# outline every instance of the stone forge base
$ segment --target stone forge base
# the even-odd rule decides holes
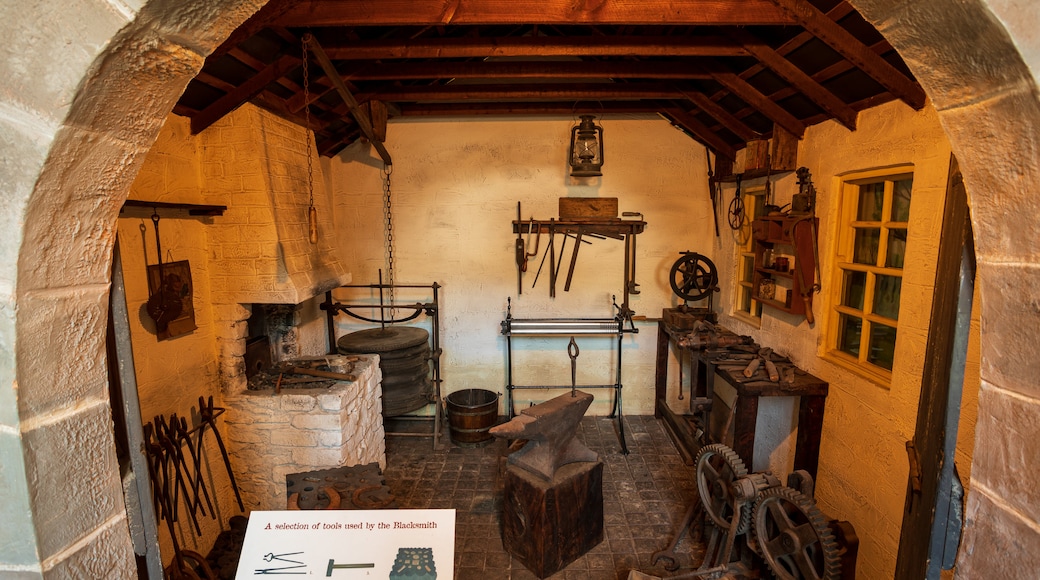
[[[511,464],[506,471],[503,508],[503,543],[506,550],[539,578],[544,578],[558,571],[603,541],[604,521],[602,483],[603,465],[601,461],[574,463],[562,466],[557,470],[553,481],[549,482]]]

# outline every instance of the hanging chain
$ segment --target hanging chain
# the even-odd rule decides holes
[[[392,322],[395,316],[395,299],[394,256],[394,239],[392,215],[392,199],[391,176],[393,170],[393,166],[385,163],[383,168],[384,180],[384,209],[385,249],[387,265],[387,283],[389,287],[389,303],[390,307],[389,314],[389,318]]]
[[[308,176],[309,208],[314,208],[313,175],[313,163],[311,155],[311,142],[310,115],[309,108],[310,104],[309,93],[309,72],[308,51],[306,42],[303,42],[302,48],[303,84],[304,104],[306,143],[306,149]]]

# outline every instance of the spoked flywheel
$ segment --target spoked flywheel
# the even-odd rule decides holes
[[[733,492],[733,482],[747,475],[747,468],[733,450],[722,444],[712,444],[702,448],[696,460],[696,477],[698,493],[705,512],[714,525],[728,531],[735,517],[740,520],[736,530],[737,535],[747,531],[750,520],[750,510],[746,507],[740,508],[738,513],[738,503]]]
[[[680,258],[672,265],[670,276],[670,284],[672,289],[678,297],[688,301],[699,301],[718,288],[718,276],[715,264],[706,257],[694,252],[684,252]]]
[[[753,511],[753,533],[758,547],[771,570],[779,580],[838,580],[841,575],[841,564],[838,544],[832,532],[827,525],[827,519],[809,498],[789,487],[775,487],[764,491],[757,501]]]

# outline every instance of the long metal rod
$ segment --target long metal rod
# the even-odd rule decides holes
[[[136,499],[133,509],[139,513],[143,546],[136,546],[135,552],[144,550],[145,566],[148,578],[163,578],[163,566],[158,539],[158,521],[153,507],[148,462],[144,449],[143,422],[141,415],[128,312],[119,243],[118,238],[114,246],[112,285],[110,300],[110,310],[123,404],[122,412],[125,416],[131,468],[134,478],[134,482],[127,495]]]
[[[392,159],[382,142],[376,139],[373,128],[367,114],[359,108],[359,103],[352,94],[329,58],[312,34],[306,33],[302,38],[302,42],[307,45],[310,50],[314,55],[344,102],[365,136],[373,145],[386,165],[392,165]]]

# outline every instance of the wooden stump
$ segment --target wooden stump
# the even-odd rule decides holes
[[[506,469],[503,515],[503,543],[506,550],[539,578],[544,578],[560,570],[601,542],[604,528],[602,482],[603,465],[601,461],[566,464],[558,469],[552,483],[512,464]]]

